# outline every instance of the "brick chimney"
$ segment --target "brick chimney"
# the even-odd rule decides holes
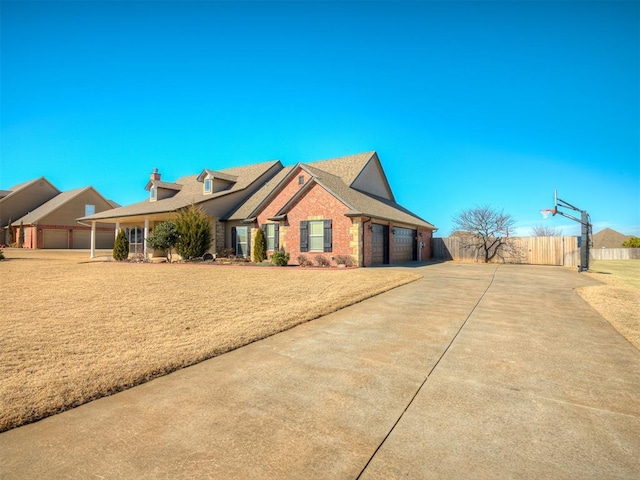
[[[155,167],[150,175],[150,179],[153,181],[160,181],[161,175],[158,171],[157,167],[156,169]]]

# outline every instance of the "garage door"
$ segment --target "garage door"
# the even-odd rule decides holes
[[[412,261],[416,260],[416,230],[404,228],[394,227],[393,242],[393,263]]]
[[[114,245],[115,236],[115,232],[97,232],[96,237],[96,249],[113,249]]]
[[[91,232],[84,230],[74,230],[73,235],[73,249],[90,249],[90,238]]]
[[[68,249],[68,230],[58,230],[44,229],[43,232],[43,241],[45,249]]]
[[[389,250],[389,246],[388,226],[383,225],[373,224],[372,229],[372,264],[385,264],[389,263],[389,258],[388,254]]]

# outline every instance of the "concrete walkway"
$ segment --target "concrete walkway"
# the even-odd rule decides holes
[[[84,478],[283,478],[310,479],[468,478],[633,479],[640,478],[640,354],[571,289],[596,282],[571,270],[557,267],[467,265],[450,263],[419,267],[423,279],[283,333],[121,393],[0,435],[0,479]]]

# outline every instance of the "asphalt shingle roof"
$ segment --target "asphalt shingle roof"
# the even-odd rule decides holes
[[[230,189],[211,194],[203,194],[203,184],[197,181],[198,175],[185,176],[178,179],[175,184],[181,185],[181,189],[172,197],[155,201],[147,200],[126,206],[84,217],[78,220],[86,221],[160,213],[172,212],[191,205],[207,201],[245,189],[249,186],[258,178],[280,162],[277,160],[221,170],[220,173],[238,178]]]
[[[47,216],[83,192],[92,188],[89,186],[67,191],[60,193],[50,200],[46,202],[16,221],[11,224],[14,226],[19,226],[21,222],[26,225],[31,225],[35,224],[43,218]]]

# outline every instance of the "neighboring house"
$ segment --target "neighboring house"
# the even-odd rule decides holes
[[[12,223],[14,231],[14,238],[17,238],[17,232],[22,226],[23,248],[42,249],[89,249],[92,243],[91,237],[92,233],[90,226],[78,224],[76,219],[81,216],[85,216],[114,209],[115,204],[107,200],[91,186],[59,193],[54,197]],[[95,229],[93,243],[97,248],[108,249],[113,248],[115,236],[115,229],[113,225],[107,224],[98,224]]]
[[[632,236],[625,235],[610,228],[606,228],[592,235],[592,248],[596,249],[607,248],[622,248],[625,241],[632,238]]]
[[[0,228],[2,233],[0,236],[0,243],[9,243],[7,241],[9,224],[22,217],[58,195],[61,192],[45,178],[41,177],[12,187],[8,190],[0,190]]]
[[[214,241],[212,252],[219,252],[223,249],[233,249],[236,255],[250,257],[255,235],[259,228],[266,234],[268,255],[282,248],[291,255],[290,263],[297,264],[299,256],[304,255],[312,262],[318,254],[333,262],[338,255],[351,256],[355,265],[366,266],[428,259],[431,255],[431,238],[435,227],[397,204],[376,152],[369,152],[284,168],[279,161],[219,171],[203,170],[200,175],[182,178],[173,183],[161,182],[157,171],[153,172],[146,188],[150,192],[148,201],[79,219],[84,222],[115,222],[118,228],[126,228],[133,251],[145,251],[144,239],[156,222],[175,217],[177,211],[193,203],[202,207],[211,218]]]

